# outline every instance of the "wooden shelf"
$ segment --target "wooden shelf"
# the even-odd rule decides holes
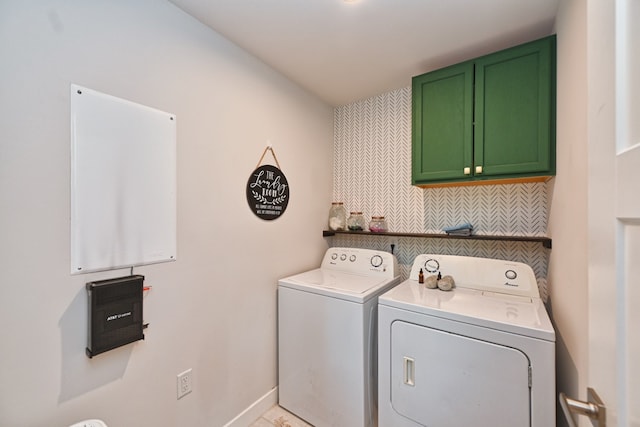
[[[336,234],[355,235],[378,236],[393,236],[402,237],[425,238],[448,239],[477,240],[511,241],[539,242],[546,248],[551,249],[552,245],[552,241],[551,238],[534,236],[509,236],[487,235],[480,235],[462,236],[443,234],[408,233],[396,232],[379,232],[375,233],[368,231],[344,231],[340,230],[336,231],[330,230],[323,230],[323,237],[328,237],[333,236]]]

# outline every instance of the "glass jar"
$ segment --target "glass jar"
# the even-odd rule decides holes
[[[387,232],[388,230],[387,223],[384,216],[373,216],[369,224],[369,230],[372,232]]]
[[[362,212],[351,212],[346,224],[349,231],[360,231],[364,230],[365,225],[365,221]]]
[[[329,218],[328,223],[329,229],[334,231],[341,230],[345,230],[346,226],[346,211],[344,207],[343,202],[333,202],[329,212]]]

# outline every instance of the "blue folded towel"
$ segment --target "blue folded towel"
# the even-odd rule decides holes
[[[473,229],[473,225],[467,222],[468,223],[464,223],[453,226],[443,228],[443,231],[447,232],[447,233],[463,231],[469,231]]]

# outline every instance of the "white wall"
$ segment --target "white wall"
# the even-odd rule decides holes
[[[616,139],[621,137],[616,134],[617,115],[623,116],[626,109],[617,105],[616,82],[617,60],[622,56],[622,52],[617,52],[616,34],[619,30],[615,17],[618,9],[625,1],[613,1],[587,0],[588,113],[588,232],[588,290],[589,294],[588,371],[584,379],[585,386],[593,387],[606,404],[608,425],[627,425],[624,421],[625,398],[633,396],[625,393],[618,395],[620,372],[624,372],[624,365],[618,363],[622,358],[620,354],[612,355],[612,349],[616,348],[624,353],[625,345],[620,342],[620,336],[617,331],[619,313],[617,308],[621,298],[628,298],[616,278],[617,257],[616,228],[620,225],[616,219]],[[587,397],[584,387],[579,395],[583,400]],[[583,421],[583,426],[592,426],[589,422]],[[632,400],[631,407],[637,407],[637,403]],[[629,384],[638,383],[631,380]]]
[[[85,418],[100,417],[111,426],[221,426],[276,386],[276,278],[316,266],[328,243],[321,237],[331,197],[333,110],[169,3],[155,0],[115,1],[14,0],[0,3],[0,304],[0,426],[64,426]],[[89,359],[85,356],[87,317],[85,282],[128,274],[129,270],[70,276],[70,218],[69,85],[75,83],[177,115],[178,201],[178,261],[133,269],[154,287],[145,299],[146,339]],[[285,215],[270,223],[252,215],[245,198],[245,185],[269,139],[290,185],[291,199]],[[195,392],[176,401],[176,374],[192,367]]]
[[[613,417],[617,416],[615,358],[610,349],[615,347],[616,337],[614,319],[616,300],[610,281],[614,278],[615,236],[613,180],[615,141],[615,39],[614,2],[563,0],[556,21],[558,37],[558,170],[550,220],[550,232],[554,244],[550,264],[551,299],[558,336],[558,391],[577,399],[586,400],[586,387],[595,387],[607,406],[607,412]],[[580,417],[580,426],[591,425],[586,417]],[[564,417],[560,415],[558,425],[566,425]]]
[[[587,386],[588,349],[587,345],[588,305],[588,245],[587,206],[588,196],[587,140],[588,136],[587,109],[588,102],[587,83],[587,9],[585,1],[562,0],[556,21],[556,30],[558,35],[557,54],[557,175],[555,179],[549,224],[549,234],[553,239],[549,270],[549,279],[552,307],[552,313],[557,335],[557,390],[575,398],[582,398]],[[558,407],[559,425],[565,425],[564,417]]]

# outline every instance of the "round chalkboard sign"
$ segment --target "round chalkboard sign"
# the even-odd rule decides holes
[[[283,214],[287,207],[289,199],[289,186],[286,178],[282,171],[276,167],[271,165],[263,165],[254,170],[247,183],[246,192],[247,201],[254,214],[264,220],[273,220],[279,217]]]

